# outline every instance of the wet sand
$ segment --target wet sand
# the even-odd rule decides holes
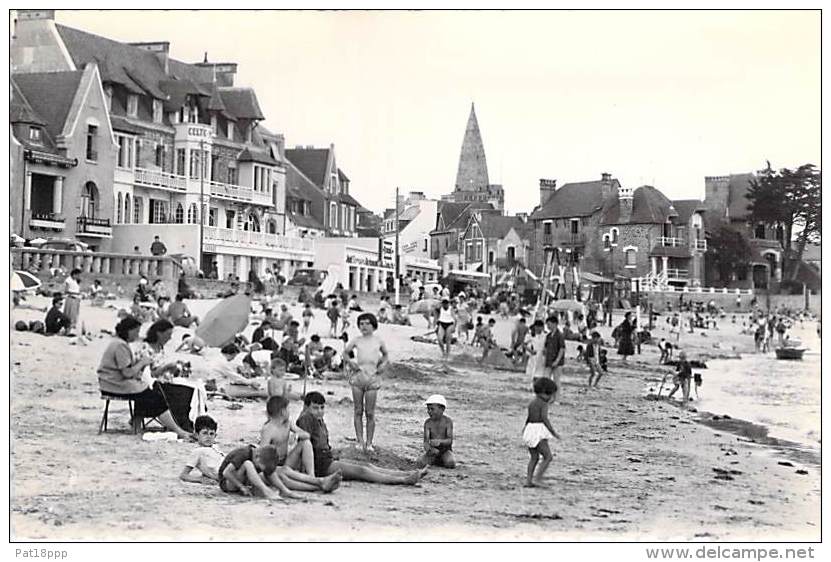
[[[456,470],[432,469],[418,486],[405,487],[346,482],[332,495],[308,495],[309,502],[269,503],[222,493],[217,486],[181,483],[177,476],[194,445],[181,442],[147,442],[127,433],[127,407],[115,403],[109,426],[122,432],[96,435],[103,405],[99,397],[95,368],[108,336],[85,346],[70,345],[70,339],[13,332],[11,340],[12,378],[12,467],[11,530],[14,539],[86,540],[450,540],[818,540],[820,536],[820,467],[810,459],[787,458],[771,443],[756,443],[726,420],[708,418],[708,427],[699,423],[699,415],[666,401],[649,399],[644,391],[663,377],[655,346],[643,346],[643,354],[624,362],[610,349],[609,370],[598,390],[583,388],[589,371],[574,361],[576,343],[570,341],[562,401],[551,408],[551,417],[564,439],[551,443],[555,454],[545,488],[522,488],[528,453],[519,440],[530,395],[525,374],[452,362],[444,369],[437,347],[409,340],[426,331],[423,318],[412,316],[415,327],[381,326],[394,363],[378,398],[375,463],[405,469],[420,455],[426,396],[444,393],[455,428]],[[208,408],[219,424],[218,445],[225,451],[256,439],[265,414],[263,401],[240,401],[241,409],[229,409],[230,403],[216,398]],[[344,449],[343,457],[362,458],[362,453],[349,449],[354,444],[351,397],[344,381],[330,381],[323,390],[327,395],[326,419],[333,447]],[[682,336],[682,345],[693,357],[727,356],[752,349],[752,337],[737,335],[738,327],[727,324],[719,331]],[[112,329],[116,312],[83,303],[81,315],[88,330]],[[507,345],[511,322],[498,319],[497,340]],[[323,311],[317,311],[313,329],[324,335],[328,324]],[[14,310],[13,320],[42,318],[42,312]],[[207,309],[209,303],[191,303],[196,312]],[[33,298],[29,302],[45,307],[47,299]]]

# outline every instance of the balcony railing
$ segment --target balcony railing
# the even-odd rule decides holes
[[[659,237],[656,244],[659,246],[668,247],[681,247],[685,246],[685,242],[682,238],[676,237]]]
[[[107,219],[81,216],[77,218],[77,233],[101,237],[108,237],[112,236],[112,230],[111,221]]]
[[[48,229],[61,230],[65,228],[65,218],[52,212],[33,211],[29,221],[29,226],[32,228],[43,228]]]
[[[153,170],[141,168],[135,168],[135,182],[140,185],[173,190],[183,192],[187,190],[187,177],[178,175],[157,170]]]
[[[707,251],[707,241],[705,240],[695,240],[694,242],[694,246],[695,250],[703,251]]]
[[[665,270],[666,276],[669,280],[685,280],[689,278],[689,270],[685,269],[673,268],[668,268]]]
[[[567,233],[561,234],[556,238],[558,243],[563,246],[581,246],[585,245],[586,238],[585,233],[581,232],[571,232]]]
[[[287,237],[268,233],[206,226],[203,231],[206,240],[247,247],[269,248],[309,252],[314,252],[314,239]]]
[[[250,187],[236,185],[213,181],[208,182],[211,196],[223,198],[235,201],[250,202],[263,205],[271,205],[273,202],[271,192],[266,192],[256,191]]]

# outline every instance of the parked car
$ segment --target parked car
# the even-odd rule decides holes
[[[328,273],[324,270],[314,269],[297,269],[294,274],[291,280],[287,281],[289,286],[297,286],[318,287],[326,277]]]

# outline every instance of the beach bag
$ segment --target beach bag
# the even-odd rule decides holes
[[[28,331],[28,324],[24,321],[21,320],[16,322],[14,326],[17,331]]]
[[[30,332],[41,334],[45,334],[45,325],[42,321],[38,320],[34,320],[29,323],[28,328]]]

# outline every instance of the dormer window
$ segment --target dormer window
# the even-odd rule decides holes
[[[163,102],[157,99],[153,99],[153,121],[157,123],[161,123],[163,118]]]
[[[112,105],[113,89],[111,85],[104,86],[104,92],[108,111],[112,111]]]
[[[227,137],[230,141],[234,139],[234,124],[232,121],[228,121],[227,124]]]
[[[29,126],[29,141],[31,142],[41,144],[41,129],[38,127]]]
[[[129,94],[127,100],[127,112],[128,116],[133,117],[137,117],[138,109],[138,94]]]

